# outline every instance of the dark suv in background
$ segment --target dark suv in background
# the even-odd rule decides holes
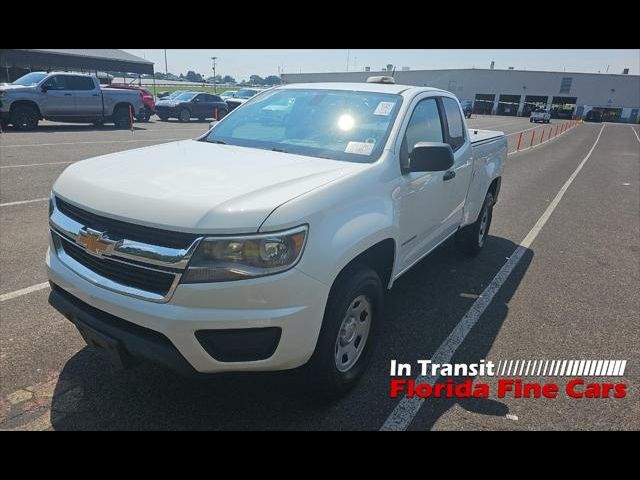
[[[226,102],[216,95],[205,93],[186,91],[173,98],[166,100],[159,100],[156,104],[156,113],[162,121],[172,118],[176,118],[182,122],[187,122],[192,118],[197,118],[200,120],[204,120],[208,118],[221,119],[228,113],[229,108]]]

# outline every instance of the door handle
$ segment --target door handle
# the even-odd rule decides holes
[[[97,94],[92,94],[92,96],[97,97],[100,95],[96,93]]]
[[[65,93],[64,96],[72,96],[72,94],[70,93]]]
[[[456,172],[452,170],[450,170],[445,173],[443,177],[443,181],[447,181],[452,179],[455,178],[456,174]]]

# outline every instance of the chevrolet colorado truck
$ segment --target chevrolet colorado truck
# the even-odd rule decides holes
[[[105,155],[70,165],[55,182],[49,202],[50,246],[45,260],[52,290],[48,302],[75,324],[85,339],[115,364],[126,367],[143,358],[185,373],[204,373],[301,369],[324,394],[341,395],[362,376],[375,344],[382,319],[384,291],[425,256],[452,236],[463,254],[476,255],[486,244],[494,206],[498,199],[508,144],[502,132],[467,130],[460,104],[453,94],[439,89],[384,83],[324,83],[284,85],[259,94],[198,138]],[[290,104],[289,114],[273,117],[270,106]]]
[[[97,78],[93,75],[62,72],[31,72],[7,86],[0,86],[0,120],[4,124],[12,124],[14,128],[21,130],[32,130],[37,128],[39,121],[43,119],[61,122],[102,124],[106,122],[113,122],[117,128],[129,128],[131,120],[131,112],[135,117],[144,116],[145,110],[140,91],[102,88]]]

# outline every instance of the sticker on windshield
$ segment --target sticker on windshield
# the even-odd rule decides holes
[[[382,101],[384,102],[380,102],[374,112],[374,115],[389,116],[392,110],[395,105],[395,102],[386,102]]]
[[[345,153],[348,153],[360,155],[370,155],[376,145],[373,143],[358,142],[350,141],[345,149]]]

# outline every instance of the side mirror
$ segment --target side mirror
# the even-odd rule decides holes
[[[42,92],[45,93],[53,87],[51,85],[43,84],[41,87]]]
[[[454,156],[450,144],[435,142],[419,142],[414,147],[409,160],[409,170],[412,172],[434,172],[445,171],[451,168],[454,163]]]
[[[194,100],[193,98],[193,103],[199,103],[200,101],[200,99],[199,98],[195,98]]]

